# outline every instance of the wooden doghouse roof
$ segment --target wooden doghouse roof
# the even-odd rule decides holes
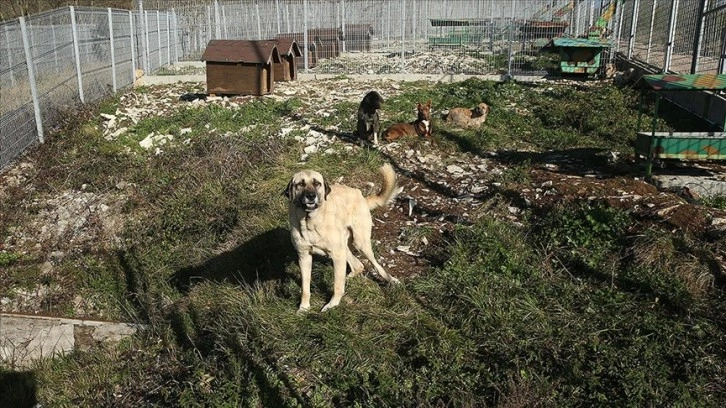
[[[279,53],[282,55],[292,54],[295,57],[301,57],[302,53],[300,48],[294,38],[279,38],[279,36],[276,40]]]
[[[277,47],[277,41],[273,40],[210,40],[201,58],[201,61],[214,62],[233,62],[266,64],[272,62],[280,63],[280,54]]]

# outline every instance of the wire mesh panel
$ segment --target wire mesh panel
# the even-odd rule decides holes
[[[0,34],[2,38],[0,49],[0,108],[0,170],[12,160],[37,141],[37,133],[29,87],[28,74],[20,25],[17,21],[0,24]]]
[[[33,61],[43,126],[49,128],[55,125],[64,113],[80,103],[73,36],[72,31],[70,9],[66,8],[29,17],[27,23],[31,57]]]
[[[157,11],[145,11],[146,27],[146,36],[148,39],[148,63],[149,61],[148,71],[152,72],[161,67],[160,42],[160,30]]]
[[[113,31],[113,48],[114,52],[116,84],[118,89],[131,85],[134,79],[134,68],[133,64],[135,57],[133,53],[134,50],[132,42],[134,38],[131,28],[131,23],[132,16],[128,11],[120,10],[113,10],[111,14]]]
[[[672,36],[673,41],[671,47],[672,48],[670,62],[667,70],[679,73],[686,73],[690,72],[691,65],[693,58],[693,48],[697,33],[698,28],[701,3],[697,1],[676,1],[675,20],[675,29]]]
[[[703,23],[701,33],[701,40],[698,49],[694,51],[698,57],[698,63],[696,68],[696,72],[718,72],[719,66],[725,63],[726,56],[724,51],[726,50],[726,1],[710,3],[709,9],[704,12]]]
[[[82,8],[76,10],[76,23],[78,34],[78,41],[79,57],[81,65],[81,72],[83,79],[83,91],[85,102],[96,101],[113,93],[113,79],[111,65],[111,52],[110,33],[107,13],[100,13],[96,10]]]

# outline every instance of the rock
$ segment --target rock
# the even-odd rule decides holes
[[[464,173],[464,169],[459,166],[455,165],[448,165],[446,169],[448,173],[453,174],[460,174]]]

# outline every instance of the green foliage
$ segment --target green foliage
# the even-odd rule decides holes
[[[726,210],[726,195],[719,195],[715,196],[703,197],[701,200],[701,204],[706,206],[724,210]]]
[[[599,204],[582,203],[577,208],[557,208],[546,214],[536,227],[542,245],[558,250],[563,250],[570,258],[580,260],[590,267],[596,268],[614,255],[616,256],[623,245],[623,234],[631,221],[628,214],[618,209]]]
[[[439,234],[437,224],[407,226],[402,244],[441,261],[424,273],[404,279],[403,285],[387,286],[366,278],[349,279],[341,307],[324,313],[295,314],[300,291],[299,270],[285,223],[285,201],[279,194],[293,172],[305,166],[319,169],[329,178],[364,188],[360,180],[378,180],[377,168],[387,159],[376,149],[351,149],[327,155],[314,154],[299,164],[300,147],[292,137],[276,137],[285,117],[296,116],[306,103],[296,98],[281,103],[262,97],[232,110],[211,104],[197,108],[186,106],[163,117],[144,119],[130,129],[122,143],[105,141],[93,120],[49,147],[51,170],[39,175],[45,192],[87,182],[100,191],[112,190],[119,179],[135,186],[121,212],[129,219],[117,248],[69,256],[59,267],[63,284],[72,285],[91,303],[105,304],[104,314],[129,317],[149,325],[139,335],[115,348],[79,352],[36,366],[38,399],[47,406],[397,406],[722,406],[726,365],[723,357],[725,302],[722,284],[702,283],[717,266],[712,248],[694,248],[686,236],[667,240],[662,230],[642,233],[638,220],[622,210],[591,202],[529,211],[516,225],[484,212],[473,225],[460,225],[434,243],[430,236]],[[431,99],[436,110],[485,102],[493,106],[488,122],[479,130],[434,127],[449,148],[478,153],[494,150],[524,150],[528,152],[581,147],[623,148],[633,136],[633,94],[607,86],[585,89],[472,80],[461,83],[404,83],[402,94],[386,101],[386,112],[401,112],[385,120],[412,120],[414,103]],[[489,204],[532,184],[532,162],[524,160],[487,180],[502,186]],[[11,283],[41,281],[40,271],[12,253],[0,251],[0,265]],[[163,155],[142,154],[134,146],[149,133],[180,135],[181,128],[191,128],[187,144],[166,146]],[[330,296],[332,265],[324,261],[313,264],[312,309],[320,309]],[[310,126],[353,128],[356,103],[343,102],[331,107],[329,117],[310,117]],[[617,120],[592,112],[616,112]]]
[[[501,183],[507,188],[511,188],[515,190],[519,190],[515,187],[519,186],[528,185],[531,179],[530,174],[531,164],[528,159],[513,166],[505,169],[493,179]]]
[[[543,70],[555,72],[559,69],[561,60],[560,54],[553,52],[543,52],[538,55],[537,56],[536,60],[532,62],[532,68],[539,70]]]
[[[4,251],[0,251],[0,267],[7,267],[11,265],[21,258],[21,254],[17,254],[19,253]]]

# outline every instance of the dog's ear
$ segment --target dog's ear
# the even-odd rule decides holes
[[[291,199],[293,183],[293,182],[292,178],[290,181],[284,190],[283,189],[282,195],[284,195],[287,199]]]
[[[326,200],[328,195],[331,191],[331,189],[330,184],[326,181],[328,180],[324,180],[324,187],[325,193],[324,197]]]
[[[429,109],[431,106],[432,101],[430,100],[429,99],[426,105]]]

